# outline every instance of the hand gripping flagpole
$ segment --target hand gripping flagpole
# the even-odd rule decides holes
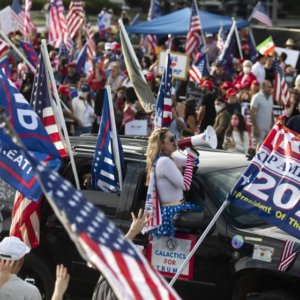
[[[173,285],[186,266],[189,261],[194,254],[205,238],[223,211],[229,203],[230,201],[227,199],[226,199],[221,206],[201,236],[197,242],[194,247],[186,258],[182,265],[179,268],[177,272],[172,279],[169,284],[169,286],[173,286]]]
[[[56,104],[60,115],[59,118],[60,124],[62,127],[64,134],[64,136],[70,159],[71,164],[77,189],[80,190],[80,186],[76,167],[70,142],[68,133],[64,119],[63,114],[60,98],[57,89],[54,77],[52,70],[45,39],[44,38],[41,42],[41,52],[43,56],[46,68],[47,85],[49,90],[51,91],[51,89],[49,89],[48,80],[49,78],[51,83],[53,91],[54,96],[56,100]],[[51,105],[53,104],[53,100],[51,96],[51,93],[49,93]]]

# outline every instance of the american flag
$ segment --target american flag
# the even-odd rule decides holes
[[[67,63],[68,61],[69,63],[70,59],[69,51],[64,42],[65,41],[62,41],[60,46],[59,49],[59,50],[57,55],[59,59],[62,55],[63,56],[67,59]]]
[[[151,0],[151,1],[148,14],[148,21],[152,20],[160,16],[161,15],[160,4],[160,0]],[[145,39],[146,43],[149,45],[150,51],[150,52],[154,54],[155,53],[155,49],[157,45],[157,36],[155,35],[147,35]]]
[[[195,60],[196,55],[199,51],[200,47],[203,43],[201,36],[201,24],[196,1],[197,0],[193,0],[191,14],[190,26],[189,31],[187,35],[186,42],[185,52],[189,54],[193,62],[194,58]]]
[[[221,25],[221,26],[218,33],[217,38],[217,46],[220,51],[223,51],[225,45],[226,37],[225,31],[223,25]]]
[[[25,26],[27,26],[29,33],[32,32],[36,31],[36,28],[30,16],[31,3],[26,3],[29,1],[31,2],[31,0],[27,0],[25,2],[25,10],[28,10],[27,11],[27,16],[22,7],[19,1],[20,0],[13,0],[13,2],[11,6],[12,10],[11,13],[11,17],[14,24],[15,29],[21,31],[26,37]]]
[[[85,19],[85,15],[83,5],[81,0],[74,0],[70,2],[69,10],[66,17],[67,26],[68,26],[69,37],[73,40],[75,39],[80,28],[84,23]]]
[[[63,142],[63,138],[56,121],[54,112],[51,103],[49,91],[47,82],[46,69],[42,54],[40,54],[32,91],[31,102],[33,109],[39,117],[43,124],[50,138],[54,144],[59,153],[61,157],[66,157],[68,155]]]
[[[1,39],[0,40],[0,58],[7,54],[7,52],[8,52],[10,48],[8,44]]]
[[[288,239],[285,243],[281,256],[281,257],[278,268],[279,271],[286,271],[287,269],[295,260],[300,251],[300,244],[296,242],[289,240]]]
[[[50,3],[50,8],[49,29],[49,43],[56,48],[59,48],[62,41],[69,47],[68,35],[66,22],[64,14],[64,8],[62,0],[51,0]]]
[[[12,220],[10,228],[10,236],[14,236],[18,237],[23,241],[31,248],[39,246],[40,236],[40,229],[41,207],[41,200],[37,202],[32,201],[27,198],[18,191],[16,191],[13,210],[12,213]]]
[[[158,93],[155,111],[155,128],[169,127],[172,121],[172,104],[171,93],[172,85],[171,83],[172,79],[171,58],[169,53],[167,53],[167,62],[165,68],[160,85],[159,91]]]
[[[262,3],[259,1],[258,1],[252,12],[252,13],[249,18],[249,21],[253,18],[268,26],[272,26],[272,21],[268,15],[266,10]]]
[[[91,182],[92,188],[96,190],[100,190],[106,192],[111,192],[120,193],[121,181],[122,183],[125,168],[124,165],[123,151],[121,143],[119,137],[113,135],[112,125],[112,121],[109,106],[108,92],[106,88],[104,95],[103,106],[96,148],[93,160],[92,169],[92,177]],[[113,149],[118,149],[119,156],[120,160],[120,165],[118,165],[117,160],[116,153]]]
[[[104,213],[91,203],[86,200],[80,191],[76,190],[70,182],[62,178],[57,172],[46,167],[43,163],[36,160],[27,152],[23,151],[25,157],[29,160],[32,167],[36,173],[45,194],[52,208],[78,249],[82,257],[89,263],[95,266],[106,278],[118,298],[131,300],[138,299],[156,300],[181,299],[170,286],[169,287],[163,277],[150,266],[145,258],[131,241],[127,240],[119,229],[106,217]]]
[[[20,47],[23,51],[28,61],[36,68],[38,63],[38,56],[33,47],[31,43],[26,41],[20,40]]]
[[[87,23],[86,28],[86,38],[88,45],[88,51],[87,49],[88,58],[91,60],[95,57],[96,53],[96,45],[94,39],[94,33],[90,23]]]
[[[32,29],[30,25],[32,23],[30,15],[32,6],[32,0],[25,0],[25,6],[24,23],[24,34],[25,40],[27,40],[28,42],[31,33],[32,31]]]
[[[280,103],[282,101],[286,107],[286,105],[288,105],[290,99],[290,95],[289,88],[286,82],[283,72],[282,68],[280,66],[279,62],[277,58],[275,58],[274,61],[273,66],[275,73],[273,88],[273,99]]]
[[[206,53],[204,53],[198,60],[197,62],[190,67],[189,74],[189,80],[199,84],[201,84],[202,80],[203,77],[209,75],[209,73],[207,65]]]

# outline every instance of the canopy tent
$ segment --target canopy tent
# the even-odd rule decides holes
[[[191,8],[185,8],[175,12],[159,17],[153,20],[141,23],[133,26],[127,27],[127,31],[130,33],[142,34],[175,35],[186,35],[189,29],[190,23],[191,12]],[[232,18],[216,14],[211,13],[204,11],[199,11],[199,14],[204,33],[215,33],[219,31],[221,25],[223,25],[225,31],[229,31],[232,24]],[[249,26],[249,22],[246,20],[237,20],[237,27],[241,28]]]

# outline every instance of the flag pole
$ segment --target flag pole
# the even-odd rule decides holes
[[[118,173],[119,183],[120,187],[120,191],[122,191],[122,186],[123,182],[121,166],[120,155],[119,151],[117,135],[115,118],[112,98],[111,89],[110,85],[106,85],[106,91],[107,89],[109,107],[111,124],[112,136],[112,151],[113,151],[117,169]]]
[[[175,282],[186,266],[189,261],[201,244],[213,226],[216,222],[219,217],[230,201],[226,199],[221,206],[201,236],[191,251],[188,255],[183,263],[179,268],[177,272],[172,279],[168,285],[172,287]]]
[[[243,55],[241,47],[241,43],[238,31],[237,24],[235,18],[233,18],[234,26],[234,28],[236,36],[238,46],[241,59],[243,59]]]
[[[58,93],[54,77],[52,70],[45,39],[42,39],[41,51],[45,62],[45,64],[47,71],[46,73],[47,77],[50,76],[50,81],[52,86],[53,92],[56,102],[57,107],[58,109],[60,122],[63,130],[67,148],[70,159],[71,164],[77,189],[80,190],[80,186],[76,167],[70,142],[68,133],[64,119],[61,103]],[[49,96],[51,104],[52,106],[53,104],[53,100],[50,92]],[[48,84],[48,79],[47,81],[47,86]],[[49,85],[48,88],[49,90]]]
[[[22,58],[29,67],[34,74],[36,71],[35,67],[32,65],[22,53],[6,35],[0,30],[0,34],[3,38],[13,49],[19,56],[21,58]]]

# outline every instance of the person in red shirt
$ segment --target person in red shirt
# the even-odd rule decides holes
[[[92,72],[88,75],[87,79],[87,83],[92,90],[96,93],[98,91],[102,89],[104,89],[106,82],[106,74],[102,66],[102,62],[93,62],[93,67]]]

